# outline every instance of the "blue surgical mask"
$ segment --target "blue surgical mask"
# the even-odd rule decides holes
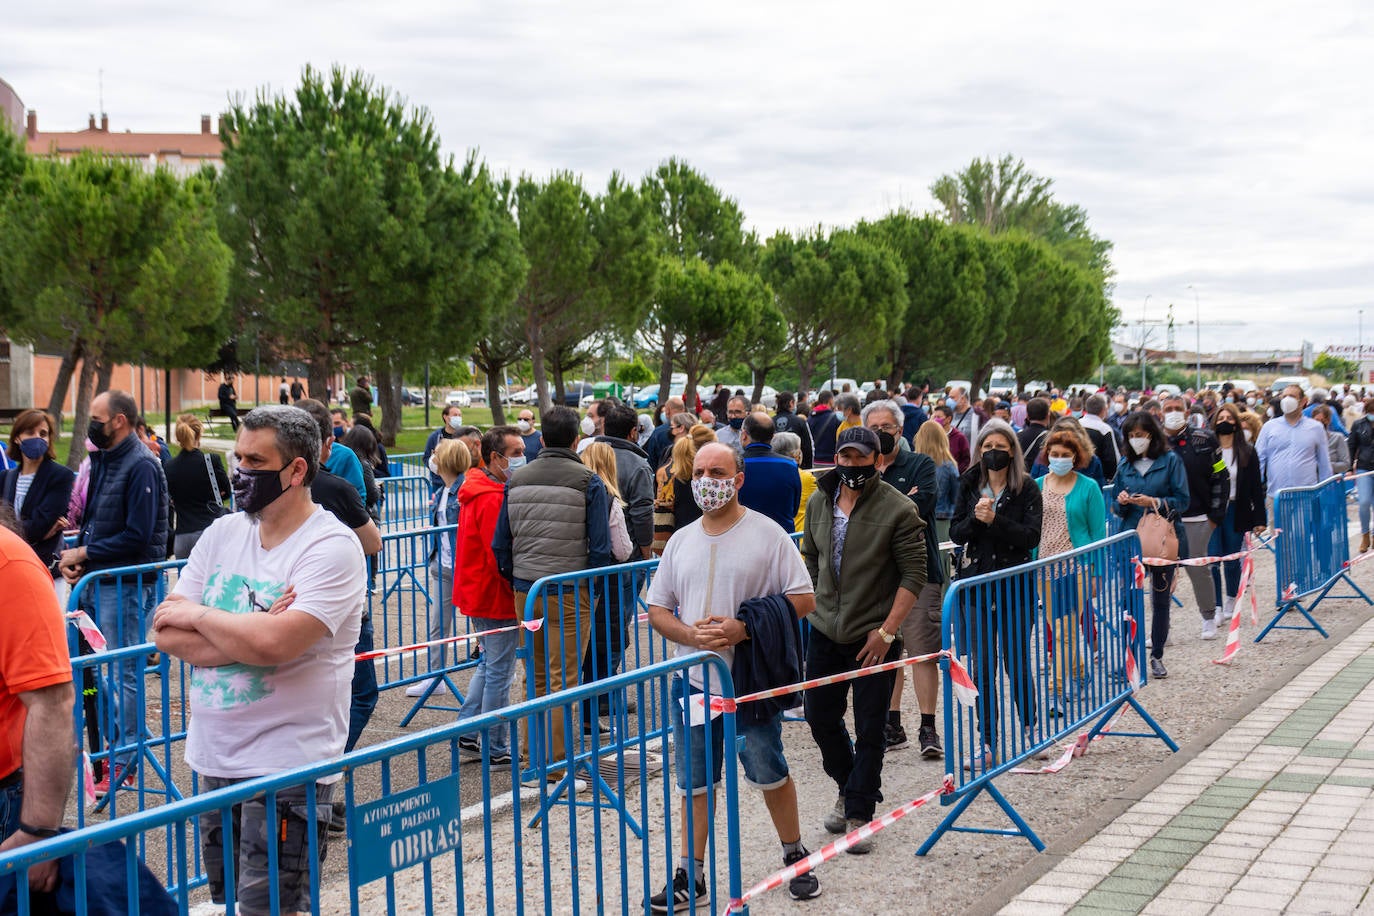
[[[333,427],[333,435],[335,439],[341,438],[344,433],[344,427],[341,425],[337,425]]]
[[[24,457],[33,460],[39,460],[47,454],[48,449],[48,445],[47,441],[39,437],[35,436],[24,440],[19,443],[19,447]]]
[[[1082,418],[1085,412],[1081,410],[1072,410],[1071,415],[1075,418]]]
[[[1048,460],[1048,465],[1051,472],[1057,476],[1065,476],[1073,472],[1074,459],[1065,457],[1053,457]]]
[[[952,410],[956,409],[957,402],[954,398],[950,397],[945,400],[945,405]]]
[[[512,471],[526,465],[527,461],[525,456],[521,455],[508,458],[508,470]]]

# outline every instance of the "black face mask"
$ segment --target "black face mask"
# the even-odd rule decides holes
[[[110,446],[112,437],[105,430],[105,424],[93,419],[89,421],[87,436],[91,442],[98,449],[105,449]]]
[[[867,481],[877,475],[877,469],[875,465],[857,466],[849,466],[837,465],[835,469],[841,484],[853,490],[861,490]]]
[[[1220,435],[1230,435],[1234,434],[1236,428],[1233,422],[1226,421],[1217,423],[1214,430]]]
[[[1010,466],[1011,458],[1010,452],[997,449],[989,449],[981,455],[981,462],[984,468],[989,471],[1001,471],[1006,469]]]
[[[281,496],[284,491],[278,474],[290,465],[274,470],[268,469],[253,470],[238,468],[234,470],[231,483],[238,509],[251,514],[259,513]]]
[[[877,432],[879,443],[880,452],[885,455],[891,454],[897,448],[897,440],[892,434],[884,431]]]

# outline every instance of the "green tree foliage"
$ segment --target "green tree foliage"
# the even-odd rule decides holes
[[[86,152],[67,162],[44,158],[29,158],[21,182],[0,213],[0,276],[4,276],[7,301],[15,305],[2,318],[11,336],[22,343],[65,343],[73,362],[82,361],[75,428],[85,427],[94,380],[106,384],[113,365],[122,362],[164,367],[196,366],[212,360],[225,334],[225,301],[230,254],[216,232],[212,191],[200,177],[182,184],[165,169],[148,174],[139,165]],[[76,436],[68,460],[73,464],[85,454]],[[60,405],[66,386],[53,397]]]
[[[1021,160],[1005,155],[999,160],[976,158],[963,170],[953,175],[943,175],[932,184],[930,191],[942,208],[948,221],[954,224],[967,223],[975,225],[993,234],[1015,227],[1035,234],[1043,234],[1048,224],[1048,211],[1052,203],[1050,191],[1053,181],[1033,175]]]
[[[654,380],[654,374],[636,354],[633,360],[617,368],[613,376],[615,382],[623,386],[634,387],[638,388]]]
[[[743,214],[735,200],[726,196],[703,176],[684,161],[673,158],[663,163],[643,181],[642,192],[655,214],[661,249],[665,257],[683,264],[698,260],[708,267],[729,263],[740,269],[752,270],[757,254],[757,239],[743,228]],[[649,315],[644,332],[645,342],[660,354],[660,404],[667,399],[673,369],[685,360],[686,338],[657,302]]]
[[[613,174],[603,195],[592,197],[576,175],[560,171],[542,183],[524,175],[516,185],[515,202],[519,235],[530,268],[518,301],[542,413],[551,406],[545,360],[554,368],[556,396],[561,403],[565,393],[562,369],[578,362],[578,348],[592,330],[620,329],[627,332],[642,321],[651,300],[657,271],[657,244],[650,212],[639,193]]]
[[[657,305],[662,321],[675,329],[682,339],[680,364],[686,375],[685,391],[692,392],[707,372],[733,363],[745,351],[755,344],[754,333],[765,310],[772,307],[773,293],[757,274],[740,269],[726,261],[713,267],[698,257],[683,261],[667,256],[660,265]]]
[[[1323,375],[1331,382],[1358,382],[1359,366],[1354,360],[1348,360],[1325,352],[1317,356],[1313,363],[1313,370]]]
[[[1009,232],[996,239],[1016,276],[1016,297],[1007,312],[1004,345],[989,351],[988,365],[1012,365],[1019,379],[1046,378],[1063,382],[1087,375],[1110,357],[1109,334],[1117,316],[1092,274],[1061,259],[1047,243],[1019,232]]]
[[[896,212],[872,224],[860,224],[857,232],[888,247],[904,265],[908,308],[893,340],[889,381],[906,380],[909,371],[920,365],[967,362],[971,354],[982,354],[1001,347],[1005,340],[1007,311],[1016,294],[1015,275],[1000,250],[985,233],[971,226],[951,226],[935,217]],[[994,364],[979,358],[984,373]]]
[[[479,332],[487,309],[508,300],[522,278],[522,261],[491,181],[472,158],[461,170],[441,161],[438,139],[427,111],[412,109],[367,76],[335,66],[327,75],[307,66],[293,96],[259,93],[252,105],[236,102],[223,122],[222,228],[236,255],[233,295],[254,317],[254,332],[310,363],[310,391],[324,390],[331,373],[348,360],[373,363],[383,395],[383,436],[390,440],[399,421],[399,369],[424,361],[466,352]]]
[[[800,387],[806,390],[817,367],[835,350],[846,356],[859,349],[885,348],[907,309],[904,269],[893,251],[850,231],[835,231],[827,235],[819,230],[796,238],[781,231],[768,240],[761,258],[761,273],[777,294],[777,301],[789,327],[787,346],[797,366]]]

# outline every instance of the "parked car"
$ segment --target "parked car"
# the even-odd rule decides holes
[[[416,406],[425,404],[425,398],[422,391],[405,387],[401,387],[401,399],[403,406]]]
[[[857,381],[851,378],[835,378],[826,380],[820,385],[818,390],[830,389],[833,393],[838,394],[842,392],[845,385],[849,386],[850,391],[857,394],[860,387]]]
[[[449,406],[467,407],[471,406],[471,400],[465,391],[457,390],[452,390],[447,393],[445,400],[445,404]]]
[[[1269,388],[1273,394],[1279,394],[1287,387],[1291,385],[1296,385],[1300,387],[1305,395],[1310,393],[1313,387],[1310,380],[1305,376],[1291,376],[1276,378]]]
[[[471,404],[486,404],[487,400],[487,392],[485,388],[472,388],[464,390]]]
[[[1155,386],[1153,390],[1154,398],[1158,399],[1165,396],[1175,396],[1179,395],[1183,392],[1180,387],[1176,385],[1166,383]]]

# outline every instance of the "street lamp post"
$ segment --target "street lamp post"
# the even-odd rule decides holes
[[[1357,379],[1363,388],[1365,382],[1363,364],[1362,329],[1363,309],[1359,309],[1358,314],[1357,353]]]
[[[1196,387],[1196,391],[1199,395],[1202,389],[1201,368],[1200,335],[1200,303],[1197,291],[1193,284],[1189,284],[1187,288],[1194,292],[1196,317],[1196,334],[1195,341],[1197,376]]]
[[[1145,359],[1146,327],[1146,309],[1152,294],[1147,294],[1142,305],[1142,320],[1140,330],[1141,337],[1140,348],[1138,355],[1138,359],[1140,363],[1141,377],[1141,392],[1143,393],[1146,389],[1146,363]]]

